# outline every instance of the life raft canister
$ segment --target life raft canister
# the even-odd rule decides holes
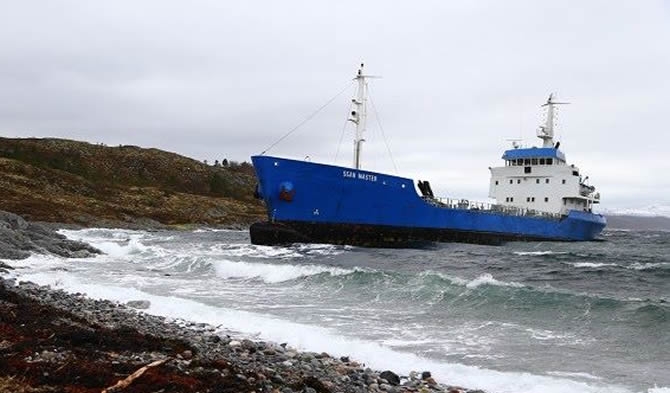
[[[294,186],[293,186],[292,182],[288,181],[285,181],[279,184],[279,197],[280,199],[285,201],[290,202],[292,201],[295,194]]]

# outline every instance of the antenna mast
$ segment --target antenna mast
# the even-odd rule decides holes
[[[543,147],[545,148],[554,146],[553,138],[554,134],[554,124],[555,110],[554,105],[559,105],[570,104],[566,102],[554,102],[554,93],[551,93],[548,98],[546,103],[542,107],[547,107],[547,116],[546,120],[545,125],[540,127],[537,133],[538,137],[543,140]]]
[[[356,125],[354,144],[354,154],[353,165],[355,169],[360,169],[361,160],[360,159],[362,144],[365,140],[363,136],[366,127],[367,113],[367,84],[366,80],[369,76],[363,74],[364,65],[362,62],[354,80],[358,81],[358,88],[356,96],[352,101],[354,107],[348,120],[352,122]]]

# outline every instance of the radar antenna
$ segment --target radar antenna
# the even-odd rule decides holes
[[[511,142],[512,145],[514,149],[517,149],[521,146],[519,142],[523,141],[522,140],[521,138],[509,138],[505,140]]]

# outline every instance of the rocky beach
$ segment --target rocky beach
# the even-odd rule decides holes
[[[462,388],[438,384],[427,370],[418,370],[407,375],[399,375],[390,370],[382,371],[373,370],[349,357],[336,358],[326,353],[303,352],[293,349],[290,343],[254,341],[226,333],[225,326],[216,326],[149,315],[141,311],[150,304],[142,298],[125,304],[88,298],[84,293],[71,293],[5,277],[0,279],[0,392],[303,392],[307,393],[346,392],[476,392]],[[1,213],[0,218],[0,253],[4,259],[20,260],[32,253],[52,253],[69,258],[101,252],[84,243],[69,240],[43,225],[30,223],[11,213]],[[18,262],[0,264],[0,274],[6,276],[13,267],[21,268]]]

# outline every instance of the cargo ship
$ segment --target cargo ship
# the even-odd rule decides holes
[[[349,119],[356,127],[353,149],[353,165],[348,167],[270,156],[263,154],[251,157],[259,183],[256,190],[256,197],[263,200],[267,209],[267,221],[253,224],[249,229],[252,244],[271,245],[298,243],[321,243],[376,247],[411,247],[433,242],[462,242],[497,244],[507,241],[588,241],[596,239],[606,225],[605,216],[593,212],[594,205],[600,203],[600,195],[576,166],[567,162],[558,142],[554,142],[554,125],[555,107],[560,104],[552,94],[543,106],[547,109],[546,122],[536,131],[543,144],[539,147],[521,147],[515,140],[512,147],[503,153],[501,166],[490,168],[489,202],[476,202],[464,199],[436,198],[430,183],[364,169],[360,163],[366,125],[368,77],[361,66],[354,79],[358,83]]]

